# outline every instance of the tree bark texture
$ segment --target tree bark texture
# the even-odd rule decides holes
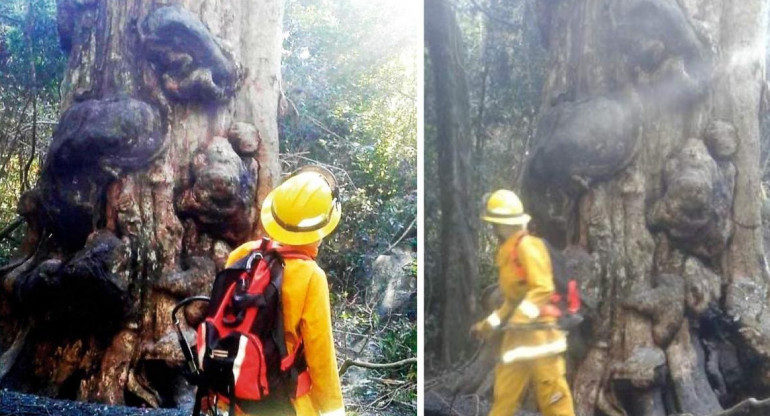
[[[541,27],[546,31],[551,56],[537,132],[525,177],[525,204],[535,217],[534,228],[551,241],[565,248],[567,259],[580,266],[581,287],[589,307],[581,352],[573,348],[573,387],[577,415],[609,415],[654,416],[678,413],[710,415],[748,396],[767,396],[770,391],[770,312],[768,308],[768,276],[762,244],[758,121],[765,63],[766,2],[760,0],[740,1],[700,0],[546,0],[540,8]]]
[[[30,226],[22,258],[0,275],[0,385],[27,392],[102,403],[160,406],[190,406],[192,388],[180,377],[183,359],[174,334],[170,312],[175,303],[186,296],[208,293],[216,271],[222,268],[231,248],[258,235],[259,204],[279,176],[277,118],[283,1],[145,0],[59,0],[58,21],[62,47],[69,51],[69,64],[62,86],[62,114],[38,185],[22,197],[18,210]],[[190,304],[180,315],[186,337],[194,343],[194,328],[202,317],[203,305]]]
[[[425,0],[425,39],[433,75],[437,118],[437,144],[440,205],[440,275],[433,279],[434,292],[437,299],[435,311],[430,312],[440,320],[440,339],[428,341],[444,362],[450,362],[459,357],[468,341],[467,332],[475,317],[475,291],[477,270],[476,249],[476,231],[473,226],[477,216],[472,197],[472,185],[473,171],[470,165],[473,151],[473,137],[471,131],[469,97],[467,83],[462,62],[463,58],[462,37],[452,9],[446,0]]]

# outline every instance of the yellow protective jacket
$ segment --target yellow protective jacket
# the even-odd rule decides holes
[[[503,304],[485,319],[483,326],[486,332],[504,325],[513,326],[537,322],[554,324],[558,318],[548,313],[552,309],[551,298],[554,291],[554,283],[550,259],[547,248],[542,240],[529,234],[525,231],[521,231],[508,238],[500,247],[495,260],[499,270],[499,286],[504,298]],[[501,347],[501,362],[508,363],[558,354],[566,351],[566,337],[563,331],[554,328],[534,330],[506,330]]]
[[[292,402],[297,416],[344,416],[345,412],[336,360],[332,329],[328,283],[324,272],[314,260],[292,259],[286,259],[282,289],[282,301],[285,337],[288,353],[294,352],[301,337],[304,343],[305,356],[312,384],[309,393],[297,398]],[[233,264],[239,259],[247,255],[259,245],[260,241],[251,241],[240,246],[230,254],[226,266]],[[291,246],[292,251],[300,251],[313,259],[317,257],[318,249],[315,245]]]

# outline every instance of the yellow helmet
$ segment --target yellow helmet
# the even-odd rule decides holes
[[[331,172],[318,166],[306,166],[294,172],[276,188],[269,193],[263,204],[260,217],[263,227],[268,235],[277,242],[289,245],[302,245],[316,242],[328,235],[335,229],[339,222],[341,215],[341,207],[336,180]]]
[[[485,221],[493,223],[511,225],[522,225],[526,224],[530,221],[531,217],[524,212],[523,205],[518,196],[513,191],[502,189],[489,194],[486,198],[485,211],[481,218]]]

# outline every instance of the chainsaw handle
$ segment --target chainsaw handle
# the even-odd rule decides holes
[[[180,323],[176,315],[179,309],[188,304],[195,301],[203,301],[210,302],[210,298],[205,296],[194,296],[184,299],[176,304],[172,311],[172,320],[177,332],[178,340],[188,367],[186,371],[190,374],[188,380],[197,385],[200,373],[200,371],[194,357],[193,352],[190,346],[187,342],[183,334]]]
[[[175,305],[175,306],[172,310],[172,319],[174,324],[177,325],[180,323],[176,316],[178,310],[182,307],[186,305],[195,301],[201,301],[210,302],[210,298],[206,296],[195,296],[189,297],[184,299]]]

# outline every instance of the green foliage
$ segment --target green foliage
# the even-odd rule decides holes
[[[0,229],[4,228],[8,225],[12,223],[17,216],[16,209],[19,197],[19,188],[21,181],[22,164],[19,158],[15,157],[10,159],[6,165],[7,169],[0,176]],[[4,265],[9,262],[20,245],[24,235],[25,227],[19,227],[7,238],[0,240],[0,266]],[[36,178],[39,173],[39,167],[36,162],[31,168],[32,174]]]
[[[317,162],[333,166],[343,189],[343,218],[337,232],[327,240],[320,257],[332,279],[347,285],[362,272],[363,266],[397,239],[416,216],[416,107],[417,29],[412,18],[405,16],[404,10],[387,1],[337,0],[289,0],[287,4],[286,38],[283,63],[284,91],[294,115],[281,119],[281,151],[288,170],[298,165]],[[404,241],[417,245],[413,229]]]
[[[388,319],[380,319],[373,310],[359,303],[347,300],[347,293],[332,293],[335,321],[335,339],[338,351],[349,351],[344,357],[378,363],[388,363],[400,361],[417,355],[417,327],[407,319],[402,318]],[[345,374],[343,384],[353,388],[353,396],[345,394],[348,408],[356,408],[363,414],[415,414],[406,407],[416,403],[417,364],[411,363],[403,366],[382,370],[350,368]],[[365,372],[365,378],[351,375],[357,370]],[[403,406],[392,406],[392,402],[401,403]],[[373,355],[376,359],[366,358]]]
[[[385,335],[382,342],[383,356],[385,362],[394,362],[418,355],[416,349],[417,341],[417,328],[413,326],[391,328]],[[385,372],[390,374],[391,377],[395,376],[410,381],[416,381],[416,365],[410,365],[402,368],[390,370]]]
[[[535,116],[540,106],[540,97],[547,65],[547,52],[544,48],[535,11],[538,0],[526,0],[515,2],[491,2],[462,0],[453,3],[454,8],[463,37],[464,66],[469,88],[472,136],[467,138],[473,143],[472,165],[474,169],[473,190],[467,197],[481,205],[482,195],[499,188],[519,190],[523,167],[535,129]],[[433,282],[440,278],[441,216],[438,180],[436,122],[435,109],[442,104],[435,102],[429,58],[425,57],[425,210],[427,214],[425,224],[425,303],[426,307],[425,334],[427,345],[427,359],[431,360],[430,341],[438,336],[440,325],[435,314],[441,304],[452,300],[442,299],[442,294],[433,292]],[[497,243],[490,230],[476,218],[471,218],[479,232],[477,243],[479,273],[478,290],[497,281],[497,271],[493,261]]]
[[[33,186],[39,174],[40,166],[58,117],[59,105],[59,87],[66,65],[66,58],[59,46],[56,18],[56,0],[4,0],[0,5],[0,230],[16,219],[16,206],[22,192]],[[23,228],[19,228],[8,238],[0,241],[0,263],[6,263],[20,243]]]
[[[544,81],[547,53],[543,46],[535,12],[535,0],[526,0],[518,2],[489,3],[480,7],[470,3],[460,10],[458,15],[466,40],[468,76],[471,96],[471,111],[472,123],[475,127],[474,180],[475,189],[472,198],[480,203],[484,194],[500,188],[519,190],[522,171],[535,128],[534,120],[540,106],[540,96]],[[480,223],[476,227],[480,233],[478,241],[480,288],[497,281],[494,258],[497,242],[487,226]]]
[[[42,98],[49,101],[58,99],[58,89],[66,64],[66,58],[59,46],[56,18],[56,0],[7,0],[0,8],[0,29],[0,84],[6,88],[33,89],[41,90]]]
[[[340,358],[360,359],[383,363],[416,356],[416,324],[403,316],[381,321],[371,307],[362,303],[367,267],[401,238],[399,245],[416,247],[416,228],[417,182],[417,48],[420,43],[416,15],[421,3],[407,0],[288,0],[286,4],[285,38],[282,75],[288,114],[280,119],[281,149],[284,172],[309,163],[321,163],[333,170],[341,185],[343,217],[336,232],[326,239],[320,251],[320,262],[330,278],[336,340]],[[345,376],[344,385],[354,393],[345,392],[348,408],[357,410],[359,414],[394,414],[416,402],[416,366],[405,366],[388,371],[351,369]],[[416,263],[409,270],[416,278]],[[403,406],[390,406],[393,401],[407,404]]]

